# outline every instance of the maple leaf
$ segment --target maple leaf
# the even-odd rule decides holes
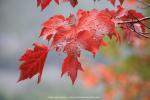
[[[21,63],[19,70],[20,68],[20,77],[18,81],[18,82],[24,80],[28,78],[32,78],[34,75],[38,74],[38,83],[40,82],[41,78],[42,72],[46,58],[49,50],[48,50],[47,46],[43,45],[45,44],[40,44],[34,43],[33,46],[34,44],[34,49],[28,49],[22,57],[21,55],[20,61],[22,61],[22,65]]]
[[[62,67],[62,71],[61,76],[63,76],[66,72],[70,78],[71,78],[72,82],[73,85],[76,79],[78,70],[83,71],[83,70],[80,63],[79,62],[77,57],[72,55],[68,55],[65,59],[63,64]]]
[[[112,17],[111,13],[107,10],[105,10],[99,11],[94,9],[90,11],[85,11],[81,9],[77,12],[77,16],[70,14],[70,16],[66,18],[65,18],[61,15],[57,15],[50,18],[49,19],[49,20],[43,23],[43,28],[41,33],[40,36],[44,36],[48,42],[53,36],[52,44],[51,42],[50,49],[56,49],[57,53],[58,52],[62,51],[68,55],[70,56],[66,58],[67,59],[77,59],[79,56],[80,58],[81,49],[86,50],[90,52],[95,56],[101,46],[107,46],[107,45],[103,40],[104,36],[109,36],[111,39],[113,35],[117,38],[118,38],[115,31],[115,25],[113,21],[112,22]],[[69,76],[70,76],[73,84],[76,78],[73,78],[71,72],[70,72]],[[76,73],[78,69],[76,68],[74,70]],[[71,63],[68,64],[68,69],[70,64],[71,67]],[[76,61],[80,64],[77,65],[81,65],[79,61]],[[64,60],[65,65],[66,65],[66,61]]]

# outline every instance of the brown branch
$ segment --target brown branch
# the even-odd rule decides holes
[[[118,24],[122,24],[133,23],[137,23],[141,21],[150,20],[150,16],[146,17],[136,20],[134,20],[122,21],[118,22]]]

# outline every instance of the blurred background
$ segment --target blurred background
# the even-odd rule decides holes
[[[123,83],[117,80],[116,76],[121,75],[122,77],[122,73],[127,77],[120,80],[130,81],[131,80],[136,79],[138,84],[139,89],[132,87],[130,91],[135,95],[132,95],[133,99],[124,99],[127,100],[138,100],[136,96],[140,94],[141,100],[150,100],[150,99],[142,99],[147,97],[147,93],[150,93],[149,78],[150,80],[150,47],[148,44],[149,40],[140,40],[133,45],[132,46],[127,43],[120,45],[115,42],[115,40],[109,41],[106,37],[106,41],[110,42],[109,47],[103,48],[99,54],[93,59],[92,55],[87,52],[84,52],[81,59],[84,64],[85,72],[80,74],[76,81],[75,85],[73,87],[70,80],[67,76],[60,77],[61,70],[61,66],[63,62],[64,55],[59,55],[54,52],[50,52],[43,71],[42,80],[41,84],[37,84],[37,78],[36,76],[29,80],[23,81],[19,83],[16,83],[19,77],[19,70],[18,70],[20,63],[18,60],[28,47],[32,47],[33,42],[38,42],[42,43],[45,42],[42,38],[40,39],[37,38],[39,34],[41,28],[41,24],[45,21],[50,17],[57,14],[62,14],[67,16],[71,13],[76,13],[79,8],[89,10],[94,8],[98,9],[102,9],[107,8],[113,9],[114,7],[109,3],[104,0],[95,3],[91,0],[79,0],[79,5],[73,9],[69,3],[63,3],[58,6],[53,1],[48,8],[41,12],[40,8],[37,9],[36,0],[0,0],[0,100],[48,100],[49,96],[97,96],[103,98],[106,96],[111,98],[106,98],[106,100],[125,100],[121,98],[125,95],[121,92],[122,94],[118,91],[123,91],[122,88],[126,89],[130,83],[122,85]],[[149,16],[148,9],[140,9],[135,6],[131,5],[125,7],[136,9]],[[96,72],[92,70],[101,68],[105,71]],[[129,75],[135,77],[128,80]],[[143,91],[146,91],[146,93],[140,92],[141,86]],[[120,87],[115,84],[118,84],[125,87]],[[105,73],[98,75],[94,73]],[[107,81],[107,78],[112,81],[114,82]],[[114,97],[113,93],[117,94]],[[136,92],[133,90],[137,90]],[[103,68],[106,67],[107,69]]]

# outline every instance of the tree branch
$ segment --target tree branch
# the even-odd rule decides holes
[[[122,21],[118,22],[118,24],[122,24],[133,23],[137,23],[141,21],[150,20],[150,16],[146,17],[136,20],[134,20]]]

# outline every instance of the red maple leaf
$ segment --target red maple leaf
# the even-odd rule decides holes
[[[47,46],[46,46],[43,44],[32,44],[34,45],[34,49],[28,49],[22,57],[21,55],[20,61],[22,61],[22,64],[20,66],[20,77],[18,81],[18,82],[24,80],[28,78],[32,78],[34,75],[38,74],[38,83],[40,82],[43,68],[47,55],[49,50],[48,50]]]
[[[50,19],[43,24],[43,28],[40,36],[45,36],[48,41],[53,37],[52,43],[51,44],[50,49],[54,49],[58,52],[62,52],[61,51],[67,54],[68,56],[64,61],[64,62],[67,67],[67,69],[63,67],[62,74],[63,72],[67,72],[69,71],[69,76],[70,76],[73,83],[74,83],[75,80],[77,75],[73,73],[77,73],[78,69],[81,66],[79,61],[76,59],[79,57],[82,50],[86,50],[90,52],[95,56],[101,46],[106,46],[106,44],[103,40],[103,39],[105,36],[109,36],[111,39],[113,35],[114,36],[117,38],[119,37],[115,31],[115,25],[111,18],[113,18],[111,14],[108,10],[104,10],[100,11],[93,9],[95,10],[88,11],[80,10],[77,12],[77,16],[71,14],[69,17],[65,18],[61,15],[59,15],[49,18]],[[68,69],[73,65],[71,64],[75,62],[77,62],[76,63],[72,69],[74,69],[74,72],[73,72]],[[70,61],[74,61],[74,62],[70,63],[67,64],[68,59],[74,59]]]

